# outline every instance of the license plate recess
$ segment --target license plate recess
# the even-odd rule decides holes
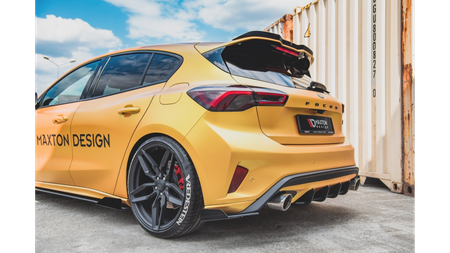
[[[298,130],[300,134],[335,134],[333,126],[332,119],[328,117],[315,116],[307,115],[296,115],[297,124],[298,126]]]

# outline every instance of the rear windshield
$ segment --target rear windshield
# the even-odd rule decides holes
[[[281,47],[280,44],[264,40],[251,40],[205,52],[203,56],[215,65],[224,71],[233,75],[245,77],[276,84],[291,87],[298,87],[293,79],[297,80],[306,76],[310,77],[309,68],[310,63],[307,57],[302,53],[298,53]]]

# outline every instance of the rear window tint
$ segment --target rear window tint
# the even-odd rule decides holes
[[[291,77],[300,78],[304,76],[310,76],[309,69],[310,64],[309,59],[305,56],[303,52],[298,53],[280,46],[280,44],[269,41],[255,39],[216,49],[203,53],[203,56],[219,68],[236,76],[240,76],[290,87],[295,87]]]
[[[140,86],[142,78],[151,56],[151,53],[141,53],[137,54],[128,54],[111,57],[104,69],[99,80],[96,88],[94,92],[94,96],[100,96],[114,93]]]
[[[143,85],[148,85],[152,84],[166,81],[170,78],[173,73],[179,66],[181,61],[177,58],[172,56],[160,54],[155,54],[151,61],[151,62],[146,74]]]
[[[290,77],[276,72],[270,71],[266,71],[266,72],[250,70],[240,68],[228,62],[227,66],[229,67],[231,74],[258,80],[272,83],[290,87],[294,87],[293,81],[292,81]]]

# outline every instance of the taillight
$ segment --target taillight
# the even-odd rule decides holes
[[[248,172],[249,171],[245,168],[240,166],[237,166],[235,171],[231,182],[229,188],[228,193],[232,193],[236,191],[239,187],[244,179]]]
[[[190,97],[206,109],[212,111],[243,111],[256,105],[261,106],[283,106],[286,102],[289,96],[283,92],[277,90],[262,88],[239,86],[204,86],[191,89],[187,93]]]
[[[255,88],[251,87],[254,92],[257,105],[265,105],[284,106],[287,101],[288,97],[288,95],[280,91],[276,90],[261,88]]]
[[[342,104],[342,113],[344,113],[344,104]]]

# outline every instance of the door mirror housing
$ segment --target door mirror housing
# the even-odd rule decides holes
[[[35,92],[31,92],[31,109],[35,109],[35,108],[37,101],[37,93]]]

